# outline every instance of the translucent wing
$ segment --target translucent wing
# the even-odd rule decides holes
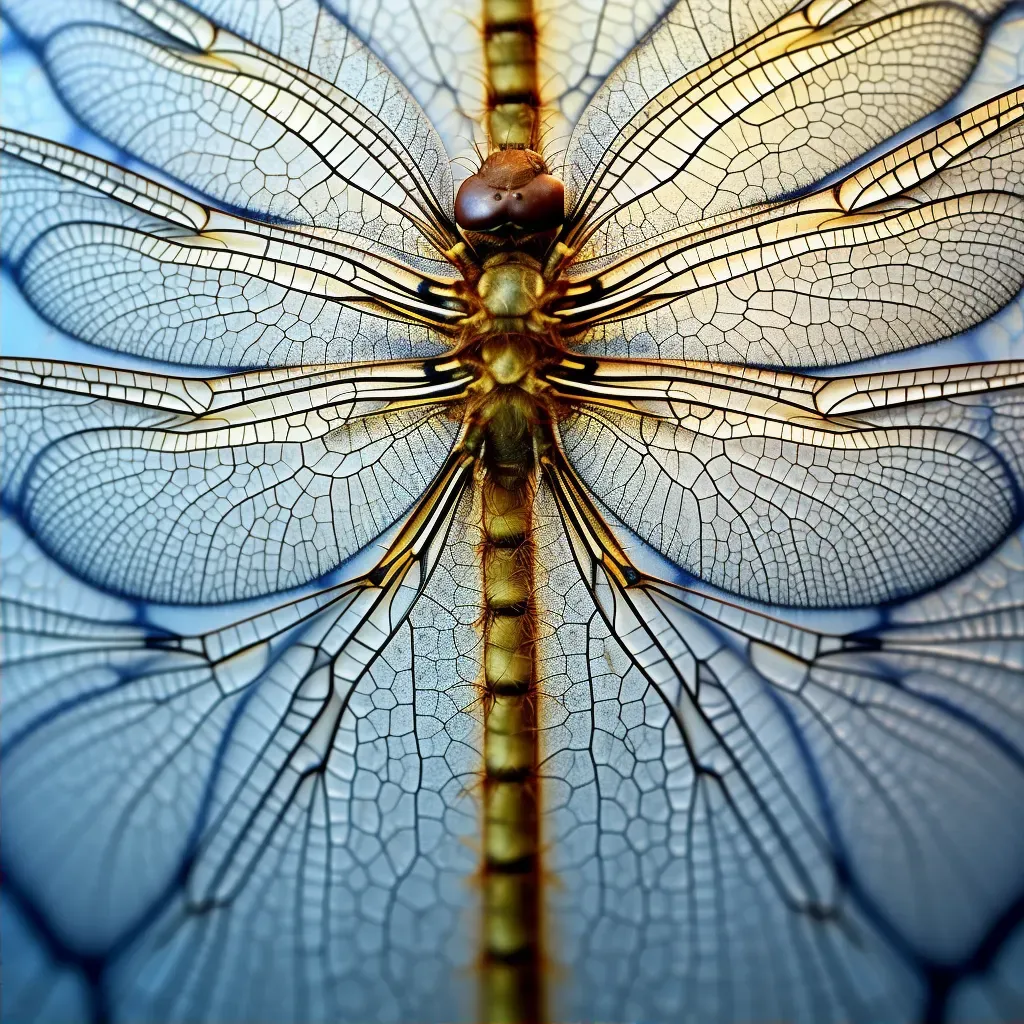
[[[833,607],[881,603],[924,590],[973,565],[1020,523],[1024,457],[1024,363],[997,363],[847,378],[819,379],[725,366],[646,366],[636,361],[550,371],[549,379],[577,408],[559,427],[565,451],[591,493],[643,539],[689,573],[735,593],[776,604]]]
[[[328,0],[321,4],[358,33],[419,101],[441,136],[451,158],[462,158],[451,166],[454,176],[469,174],[464,162],[480,162],[474,145],[487,143],[479,121],[485,106],[485,72],[481,42],[481,6],[478,0],[453,0],[439,5],[426,0]]]
[[[159,360],[210,366],[296,364],[434,353],[448,343],[449,324],[460,316],[458,302],[431,297],[430,288],[444,289],[453,282],[451,264],[408,254],[408,229],[378,227],[375,241],[337,230],[275,226],[220,212],[155,183],[75,150],[19,133],[2,132],[3,201],[1,253],[29,301],[56,326],[88,342]]]
[[[1011,300],[1024,280],[1024,91],[1015,90],[962,114],[812,195],[734,218],[726,217],[603,257],[583,261],[568,271],[572,279],[563,316],[584,351],[621,355],[714,360],[789,367],[849,362],[944,338],[982,321]]]
[[[418,99],[443,138],[448,152],[459,160],[452,169],[456,176],[467,173],[466,165],[480,162],[473,143],[486,144],[479,114],[486,108],[486,70],[480,30],[486,30],[479,0],[450,0],[442,5],[423,0],[329,0],[325,5],[356,31]],[[543,105],[543,148],[550,161],[563,151],[581,108],[610,71],[672,5],[670,0],[643,0],[629,4],[620,0],[590,0],[568,3],[563,0],[534,0],[532,9],[535,26],[538,88]],[[279,17],[300,20],[299,5],[292,3]],[[500,5],[490,8],[499,20],[504,13]]]
[[[819,0],[751,34],[726,53],[727,29],[702,51],[692,21],[668,22],[625,61],[593,99],[573,133],[565,158],[564,175],[571,204],[569,245],[590,238],[584,253],[601,256],[713,215],[773,199],[813,183],[936,108],[955,93],[975,65],[985,37],[984,16],[999,5],[956,6],[892,0],[837,4]],[[765,26],[767,10],[754,7],[758,27]],[[696,68],[698,55],[714,58]]]
[[[411,230],[409,251],[415,253],[432,245],[447,249],[451,243],[452,180],[443,145],[414,99],[355,37],[328,15],[312,18],[290,46],[300,46],[299,65],[240,38],[177,0],[99,2],[77,11],[73,4],[31,2],[8,4],[8,12],[19,29],[35,41],[60,96],[93,131],[215,200],[275,219],[339,229],[374,240],[389,232]]]
[[[589,507],[569,472],[549,463],[541,533],[543,631],[537,651],[552,695],[544,738],[544,777],[552,808],[549,822],[561,954],[574,966],[557,1019],[677,1019],[696,1022],[944,1019],[942,1008],[960,980],[983,968],[1024,911],[1020,870],[1024,837],[1014,823],[1024,809],[1024,710],[1018,683],[1024,659],[1021,541],[1013,537],[973,574],[895,610],[801,616],[732,601],[712,590],[682,584],[673,569],[635,545],[625,549]]]
[[[72,154],[17,156],[27,183],[16,204],[38,216],[2,236],[23,247],[10,264],[52,322],[117,350],[201,365],[293,367],[203,380],[30,361],[4,363],[12,406],[4,500],[22,525],[4,523],[4,784],[5,1014],[13,1020],[473,1021],[480,941],[480,540],[455,425],[470,381],[445,364],[460,308],[428,214],[415,201],[358,224],[282,223],[290,192],[254,191],[258,224]],[[568,459],[548,455],[534,510],[545,845],[544,953],[554,1018],[721,1023],[760,1019],[800,1022],[1014,1019],[1020,1005],[1024,776],[1024,554],[1020,534],[1021,364],[820,378],[758,368],[672,362],[631,364],[584,355],[550,371],[546,384],[573,412],[562,426]],[[943,337],[1000,306],[1019,275],[1019,147],[1001,113],[961,125],[859,179],[831,206],[791,205],[794,247],[821,236],[791,304],[774,271],[775,221],[722,218],[630,248],[599,226],[576,268],[563,320],[594,353],[829,363]],[[454,110],[462,44],[480,40],[460,8],[356,1],[336,21],[305,0],[201,0],[189,6],[263,50],[351,90],[347,27],[383,38],[421,103]],[[586,11],[538,2],[541,58],[561,75],[546,92],[568,111],[591,87],[590,75],[629,45],[620,5]],[[764,5],[704,8],[677,6],[651,40],[661,68],[696,67],[780,15]],[[354,533],[369,541],[338,573],[276,607],[159,608],[116,597],[64,574],[22,529],[27,526],[61,560],[103,587],[174,601],[262,594],[333,569]],[[102,0],[78,10],[160,53],[219,65],[223,51],[188,47],[159,20],[180,5],[146,5],[144,19]],[[700,464],[699,513],[714,523],[687,552],[666,534],[700,454],[728,451]],[[616,117],[645,95],[653,65],[626,62],[607,103]],[[23,20],[54,18],[35,38],[56,40],[70,21],[57,3],[12,1]],[[835,286],[836,222],[861,259],[858,278]],[[950,6],[944,28],[968,51],[977,25]],[[675,275],[691,242],[709,245],[679,293]],[[886,604],[831,612],[757,604],[760,597],[806,605]],[[919,217],[933,200],[952,201],[939,234]],[[617,229],[646,210],[647,196],[605,222]],[[185,118],[200,71],[178,76]],[[14,958],[38,943],[46,963],[12,968]],[[122,445],[134,492],[113,477]],[[978,193],[1008,197],[1004,206],[971,206]],[[401,356],[401,365],[324,365]],[[346,193],[345,217],[374,200]],[[677,322],[683,299],[700,312]]]
[[[115,1003],[127,1017],[167,1020],[393,1020],[462,1018],[469,997],[456,980],[473,956],[464,917],[474,853],[464,839],[477,825],[471,778],[480,758],[477,729],[467,710],[475,700],[475,618],[479,603],[465,461],[453,459],[373,569],[326,590],[201,634],[180,636],[141,622],[129,606],[48,570],[40,574],[30,543],[9,527],[5,579],[4,893],[32,918],[43,940],[62,944],[64,962],[87,972],[90,988],[71,1016],[85,1020],[91,1006]],[[31,1009],[31,986],[5,990],[5,1012],[14,1016]],[[151,980],[175,978],[154,1001]]]
[[[486,105],[481,8],[478,0],[454,0],[440,5],[418,0],[307,0],[200,0],[190,5],[237,34],[296,64],[304,64],[311,49],[309,26],[321,20],[333,25],[335,18],[358,36],[410,91],[436,127],[450,156],[474,162],[479,159],[473,143],[485,143],[479,115]],[[726,48],[782,11],[768,4],[764,10],[745,4],[674,4],[669,0],[624,3],[616,0],[589,0],[577,4],[560,0],[534,0],[539,93],[544,105],[544,151],[555,159],[563,150],[580,111],[615,65],[663,18],[700,25],[710,47],[722,36]],[[457,176],[467,172],[461,161],[452,168]]]
[[[557,72],[565,84],[558,99],[570,127],[576,126],[569,140],[564,165],[570,196],[580,196],[588,169],[593,170],[603,151],[610,148],[618,131],[623,130],[623,142],[629,131],[625,125],[666,87],[750,38],[795,6],[787,0],[763,0],[754,4],[723,0],[678,0],[667,5],[657,18],[646,21],[647,36],[627,31],[631,15],[646,13],[642,5],[606,3],[600,5],[600,28],[589,51],[541,39],[541,48],[561,49],[572,59]],[[563,18],[557,21],[560,31],[567,30],[566,40],[572,40],[572,28],[567,24],[579,19],[577,5],[565,4]],[[618,49],[619,39],[629,39],[628,46]],[[585,61],[576,55],[586,53]]]
[[[412,506],[451,451],[458,432],[458,421],[439,414],[439,403],[457,403],[463,396],[469,375],[422,364],[378,364],[336,368],[265,371],[201,380],[23,360],[5,360],[0,370],[4,383],[4,499],[47,552],[86,579],[111,590],[149,600],[216,603],[285,590],[324,575],[390,527]]]

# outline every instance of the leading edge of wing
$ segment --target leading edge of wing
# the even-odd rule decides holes
[[[725,217],[623,251],[569,266],[570,284],[559,317],[578,345],[597,354],[618,354],[645,347],[648,355],[797,367],[849,362],[948,337],[988,317],[1018,293],[1024,275],[1024,93],[1019,88],[961,114],[816,194],[740,216]]]
[[[462,401],[472,377],[449,363],[400,363],[255,371],[204,380],[32,360],[8,360],[3,363],[5,427],[4,492],[5,501],[50,555],[96,585],[144,599],[186,603],[216,603],[280,591],[319,578],[392,526],[415,502],[454,446],[458,425],[436,409]]]
[[[27,298],[46,319],[84,341],[164,361],[227,366],[289,362],[334,362],[361,357],[387,357],[394,322],[406,337],[406,344],[448,345],[453,323],[463,314],[450,292],[457,276],[449,263],[410,256],[396,247],[332,230],[272,225],[215,210],[145,178],[68,147],[5,129],[2,134],[4,182],[2,255]]]
[[[824,608],[878,605],[928,589],[974,565],[1019,524],[1024,513],[1024,432],[1021,428],[1024,363],[1006,362],[827,378],[720,364],[568,359],[544,374],[555,394],[568,404],[560,429],[562,450],[593,495],[641,538],[687,572],[725,590],[774,604]]]

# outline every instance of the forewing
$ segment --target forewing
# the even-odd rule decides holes
[[[679,359],[703,359],[787,367],[831,365],[876,356],[948,337],[984,320],[1010,301],[1024,283],[1024,91],[1014,90],[968,111],[804,199],[767,207],[745,217],[723,218],[608,257],[583,261],[569,268],[570,286],[562,315],[568,332],[577,331],[577,344],[586,352]]]
[[[66,960],[92,979],[94,1000],[112,999],[129,1018],[154,1020],[452,1020],[467,1014],[473,952],[466,920],[476,857],[468,839],[478,823],[472,784],[482,754],[474,717],[479,592],[464,464],[453,463],[373,573],[223,627],[184,637],[141,622],[127,606],[50,570],[39,573],[35,553],[7,561],[3,850],[6,892],[48,934],[62,936]],[[5,993],[5,1011],[16,1014],[21,993],[14,984]]]
[[[32,361],[4,361],[4,499],[47,552],[91,583],[147,600],[210,604],[288,590],[323,575],[392,526],[421,495],[455,443],[459,424],[443,412],[445,403],[458,404],[469,378],[398,363],[318,370],[257,371],[207,381]]]
[[[818,1],[767,25],[767,8],[755,7],[744,32],[731,39],[727,24],[694,30],[694,15],[686,15],[678,28],[671,17],[613,73],[581,117],[564,158],[571,242],[589,256],[602,256],[711,216],[770,200],[814,183],[941,105],[955,93],[974,66],[984,41],[985,19],[999,4],[983,2],[966,7],[895,0],[868,0],[852,5]],[[696,68],[694,37],[712,36],[702,53],[709,61]]]
[[[33,1],[8,5],[8,16],[39,46],[45,66],[63,100],[94,132],[215,200],[273,219],[339,229],[375,240],[399,224],[411,253],[452,244],[452,179],[443,146],[419,105],[362,43],[326,11],[318,12],[286,46],[300,64],[250,43],[176,0],[96,2],[83,6]],[[242,17],[238,4],[224,12]]]
[[[220,212],[137,175],[70,148],[12,131],[2,132],[3,197],[0,252],[28,300],[58,328],[94,344],[158,360],[207,366],[306,364],[436,353],[449,342],[450,325],[460,314],[457,301],[431,296],[430,288],[449,292],[455,273],[448,262],[411,256],[400,224],[374,242],[342,231],[274,226]]]
[[[997,363],[827,380],[739,368],[604,363],[589,373],[550,374],[567,399],[587,396],[559,427],[566,455],[590,490],[614,516],[685,571],[733,593],[775,604],[837,607],[883,603],[925,590],[975,564],[1021,522],[1020,488],[1024,479],[1024,363]]]
[[[1020,920],[1022,836],[1014,821],[1024,809],[1024,714],[1018,684],[1022,663],[1021,545],[1015,537],[971,575],[890,612],[785,614],[658,578],[673,569],[634,543],[627,554],[563,475],[549,466],[538,522],[541,533],[538,658],[550,691],[542,743],[552,857],[554,920],[559,921],[557,950],[571,978],[559,1016],[565,1019],[674,1019],[725,1024],[736,1020],[863,1021],[935,1017],[960,980],[985,967]]]

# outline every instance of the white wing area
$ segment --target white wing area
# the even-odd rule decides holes
[[[981,52],[989,18],[1001,5],[991,0],[955,7],[892,0],[834,4],[820,0],[768,24],[760,19],[755,33],[726,51],[727,35],[702,49],[692,24],[677,26],[671,17],[616,70],[582,115],[566,153],[564,170],[572,243],[587,241],[583,254],[600,256],[718,214],[773,200],[813,184],[943,105],[968,78]]]
[[[176,0],[146,3],[108,1],[80,7],[59,3],[12,3],[5,14],[37,46],[59,96],[89,128],[140,159],[215,200],[271,218],[362,233],[389,210],[410,219],[441,244],[450,237],[452,178],[444,147],[419,105],[359,40],[328,16],[307,18],[303,32],[289,36],[295,63],[236,35]],[[243,9],[220,12],[236,22]],[[103,75],[94,74],[97,61],[107,69]]]
[[[1016,823],[1024,809],[1024,698],[1019,683],[1024,661],[1021,541],[1015,536],[972,574],[896,610],[800,618],[657,578],[671,567],[634,545],[629,552],[651,576],[626,587],[596,556],[586,527],[565,497],[547,495],[542,603],[549,618],[540,649],[552,691],[544,743],[559,926],[557,946],[577,968],[560,1018],[803,1021],[923,1019],[924,975],[970,961],[1001,928],[1004,909],[1024,899],[1020,869],[1024,838]],[[1011,1019],[1014,1003],[990,1005],[986,1019]]]
[[[431,517],[408,543],[392,547],[387,578],[374,585],[364,576],[188,638],[135,619],[132,606],[85,587],[53,567],[39,575],[39,555],[15,524],[5,525],[5,890],[16,908],[33,905],[71,958],[95,958],[103,978],[92,994],[126,1019],[252,1021],[463,1019],[471,1012],[473,936],[469,879],[477,860],[470,839],[478,827],[473,784],[482,753],[475,719],[479,585],[464,470],[457,470],[439,488]],[[32,980],[23,976],[5,992],[5,1013],[18,1020],[32,1007]],[[81,1004],[70,1019],[88,1017]]]

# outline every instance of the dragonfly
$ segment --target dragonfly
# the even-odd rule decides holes
[[[377,1021],[928,1022],[1019,1018],[1024,886],[1024,361],[898,362],[994,316],[1024,284],[1024,88],[936,117],[974,69],[1000,6],[895,0],[681,0],[664,9],[497,0],[439,10],[304,0],[8,0],[5,15],[75,119],[121,159],[5,128],[1,256],[24,299],[53,327],[105,353],[105,363],[3,358],[4,656],[3,777],[6,1016],[12,1021]]]

